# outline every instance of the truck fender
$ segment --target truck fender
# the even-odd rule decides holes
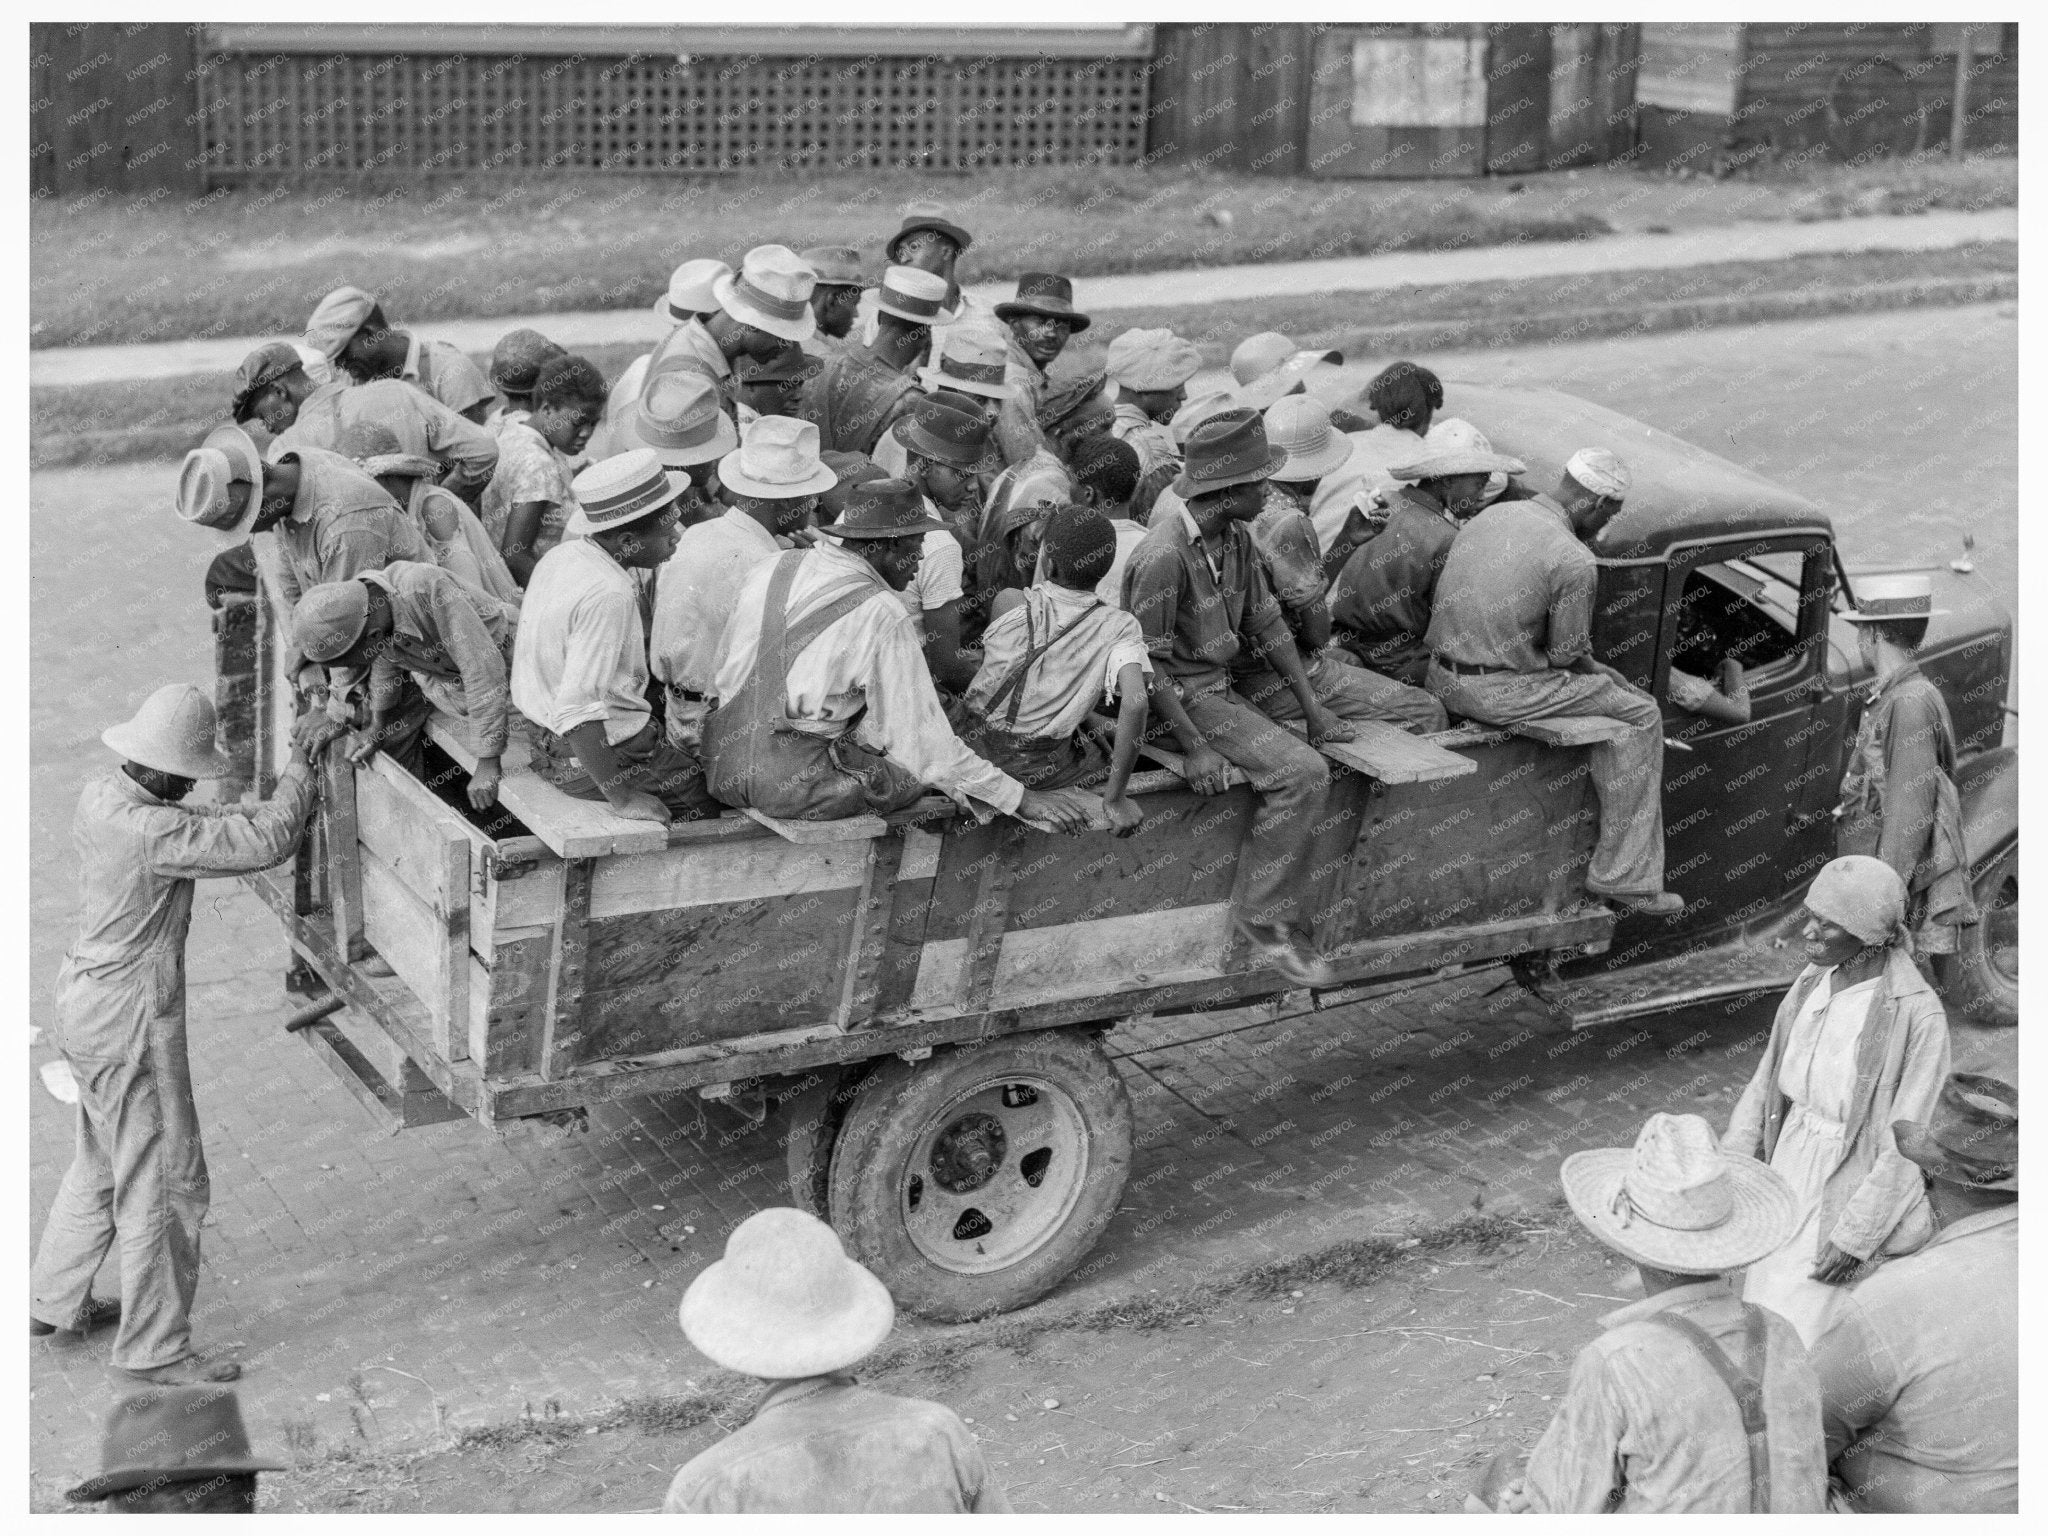
[[[1961,804],[1963,841],[1972,873],[1980,873],[2015,843],[2019,833],[2019,776],[2017,748],[2003,747],[1982,752],[1957,764],[1956,781]]]

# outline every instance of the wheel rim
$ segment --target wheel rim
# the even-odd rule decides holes
[[[2001,876],[1995,877],[1988,892],[1979,896],[1985,959],[1990,969],[2015,990],[2019,983],[2018,877],[2015,869],[2008,867]]]
[[[912,1147],[899,1197],[904,1226],[915,1247],[927,1260],[955,1274],[984,1274],[1016,1264],[1054,1238],[1078,1201],[1086,1173],[1087,1133],[1078,1105],[1064,1089],[1040,1077],[1017,1076],[965,1090],[927,1120]]]

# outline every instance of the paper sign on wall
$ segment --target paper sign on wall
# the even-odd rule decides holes
[[[1485,125],[1484,40],[1477,38],[1359,38],[1353,43],[1351,124],[1364,127],[1455,128]]]

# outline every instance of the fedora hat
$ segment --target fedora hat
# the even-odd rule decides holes
[[[1283,333],[1268,331],[1248,337],[1233,350],[1229,369],[1243,399],[1261,408],[1293,391],[1310,371],[1322,364],[1342,365],[1343,353],[1335,349],[1301,349]]]
[[[927,514],[923,498],[908,481],[896,478],[871,479],[856,487],[848,497],[840,517],[821,531],[841,539],[889,539],[936,531],[949,531],[945,523]]]
[[[841,286],[863,288],[870,286],[862,275],[860,253],[856,247],[835,245],[809,248],[800,253],[800,259],[812,267],[817,275],[817,286]]]
[[[652,306],[657,315],[670,322],[678,324],[689,321],[699,314],[715,312],[721,307],[713,286],[718,279],[732,277],[732,268],[721,260],[699,258],[684,262],[673,270],[667,291],[655,300]]]
[[[629,432],[638,445],[653,450],[667,468],[685,468],[724,456],[738,446],[739,436],[730,416],[725,413],[716,384],[694,369],[680,366],[659,371],[647,379],[628,419]]]
[[[930,398],[919,402],[894,431],[899,442],[910,452],[957,469],[970,469],[980,463],[986,452],[992,428],[981,415]]]
[[[552,359],[566,355],[566,349],[532,328],[518,328],[501,337],[494,348],[488,371],[489,381],[502,392],[517,394],[532,393],[541,370]]]
[[[1332,430],[1328,409],[1317,399],[1303,395],[1282,397],[1266,408],[1263,418],[1268,443],[1286,453],[1286,460],[1273,472],[1276,479],[1293,482],[1319,480],[1349,461],[1357,445],[1349,438]]]
[[[949,285],[945,278],[918,268],[892,265],[886,271],[876,297],[878,311],[915,324],[929,326],[947,326],[958,318],[958,310],[945,308]]]
[[[288,1470],[286,1464],[254,1457],[234,1391],[224,1386],[162,1386],[118,1400],[107,1414],[102,1433],[101,1472],[67,1491],[67,1499],[82,1502],[97,1501],[150,1483],[204,1481],[217,1476]]]
[[[1102,397],[1107,375],[1100,371],[1054,382],[1042,397],[1035,418],[1042,429],[1049,431],[1061,425],[1088,404]]]
[[[870,481],[888,478],[887,473],[867,455],[850,451],[827,450],[820,457],[837,478],[834,486],[821,494],[817,510],[818,519],[835,519],[843,514],[847,501],[856,487]]]
[[[1238,406],[1218,413],[1196,427],[1188,437],[1183,470],[1171,488],[1185,500],[1232,486],[1268,480],[1287,457],[1285,450],[1269,446],[1261,416],[1250,407]]]
[[[1243,402],[1234,394],[1228,391],[1217,391],[1188,400],[1174,414],[1169,423],[1169,429],[1176,443],[1184,449],[1189,436],[1201,423],[1222,412],[1239,407]]]
[[[719,460],[718,479],[728,489],[750,496],[787,499],[820,494],[836,483],[835,473],[820,460],[820,433],[815,423],[787,416],[762,415],[746,427],[739,446]]]
[[[1015,393],[1007,381],[1008,337],[985,322],[958,324],[943,330],[937,362],[920,370],[920,383],[929,393],[944,390],[1007,401]]]
[[[902,223],[885,248],[885,254],[891,262],[897,261],[896,248],[905,237],[921,230],[930,230],[943,235],[954,243],[962,254],[972,245],[972,237],[966,230],[950,220],[943,205],[929,201],[912,203],[905,209]]]
[[[1925,1123],[1905,1120],[1893,1121],[1894,1138],[1901,1154],[1941,1180],[1971,1188],[2016,1192],[2018,1144],[2017,1089],[2004,1081],[1980,1074],[1952,1073],[1943,1084],[1931,1119]]]
[[[1063,275],[1028,271],[1020,276],[1015,298],[996,305],[994,311],[998,319],[1008,322],[1023,315],[1043,316],[1068,321],[1074,334],[1085,331],[1092,322],[1089,316],[1074,308],[1072,281]]]
[[[1853,578],[1854,609],[1839,616],[1850,623],[1863,623],[1931,618],[1949,613],[1949,609],[1933,607],[1932,578],[1926,572],[1899,572],[1857,576]]]
[[[692,1281],[679,1305],[679,1324],[690,1343],[715,1363],[743,1374],[771,1380],[788,1380],[845,1370],[874,1352],[893,1329],[895,1305],[883,1282],[847,1254],[833,1229],[809,1213],[789,1207],[770,1207],[756,1212],[733,1229],[722,1256]]]
[[[1601,1242],[1634,1262],[1680,1274],[1713,1274],[1747,1266],[1777,1249],[1793,1233],[1798,1221],[1795,1195],[1783,1176],[1754,1158],[1727,1153],[1702,1116],[1656,1113],[1645,1123],[1633,1148],[1590,1149],[1567,1156],[1559,1172],[1563,1192],[1576,1217]]]
[[[667,472],[654,449],[633,449],[590,464],[575,476],[570,487],[578,505],[565,527],[565,537],[580,537],[613,531],[665,510],[690,488],[686,477]]]
[[[251,413],[249,407],[255,396],[293,372],[303,370],[304,362],[297,348],[290,343],[280,341],[265,344],[247,356],[237,370],[231,402],[231,419],[237,423],[245,422]]]
[[[714,277],[711,287],[719,307],[737,321],[789,341],[802,342],[816,333],[816,318],[808,302],[816,281],[816,273],[787,247],[773,244],[754,247],[745,254],[739,274]]]
[[[331,363],[343,349],[377,307],[377,298],[361,288],[346,286],[329,293],[322,299],[310,318],[304,336],[305,343]]]
[[[181,778],[199,779],[222,777],[232,769],[231,761],[215,748],[216,712],[210,697],[191,684],[171,684],[153,691],[131,719],[108,728],[101,735],[102,742],[125,759]]]
[[[1124,331],[1109,342],[1106,359],[1106,374],[1112,383],[1141,392],[1170,391],[1186,383],[1201,367],[1201,355],[1196,347],[1167,328],[1142,329],[1136,328]]]
[[[743,356],[732,365],[735,377],[740,384],[801,381],[810,379],[822,371],[825,365],[825,359],[806,353],[799,344],[787,343],[764,361]]]
[[[247,533],[262,503],[262,456],[248,433],[239,425],[225,424],[212,429],[199,447],[188,452],[180,469],[176,505],[180,518],[236,539]],[[238,497],[230,486],[237,479],[248,482],[249,490]]]

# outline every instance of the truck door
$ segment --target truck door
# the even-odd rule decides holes
[[[1736,927],[1775,915],[1787,893],[1803,887],[1833,854],[1832,808],[1836,797],[1845,721],[1842,694],[1827,681],[1826,622],[1832,572],[1831,542],[1821,535],[1749,536],[1678,547],[1668,557],[1652,690],[1664,706],[1667,737],[1684,745],[1667,748],[1665,763],[1666,884],[1688,901],[1687,928],[1694,933]],[[1714,683],[1724,657],[1742,664],[1752,706],[1748,724],[1734,725],[1690,713],[1670,703],[1672,668]]]

